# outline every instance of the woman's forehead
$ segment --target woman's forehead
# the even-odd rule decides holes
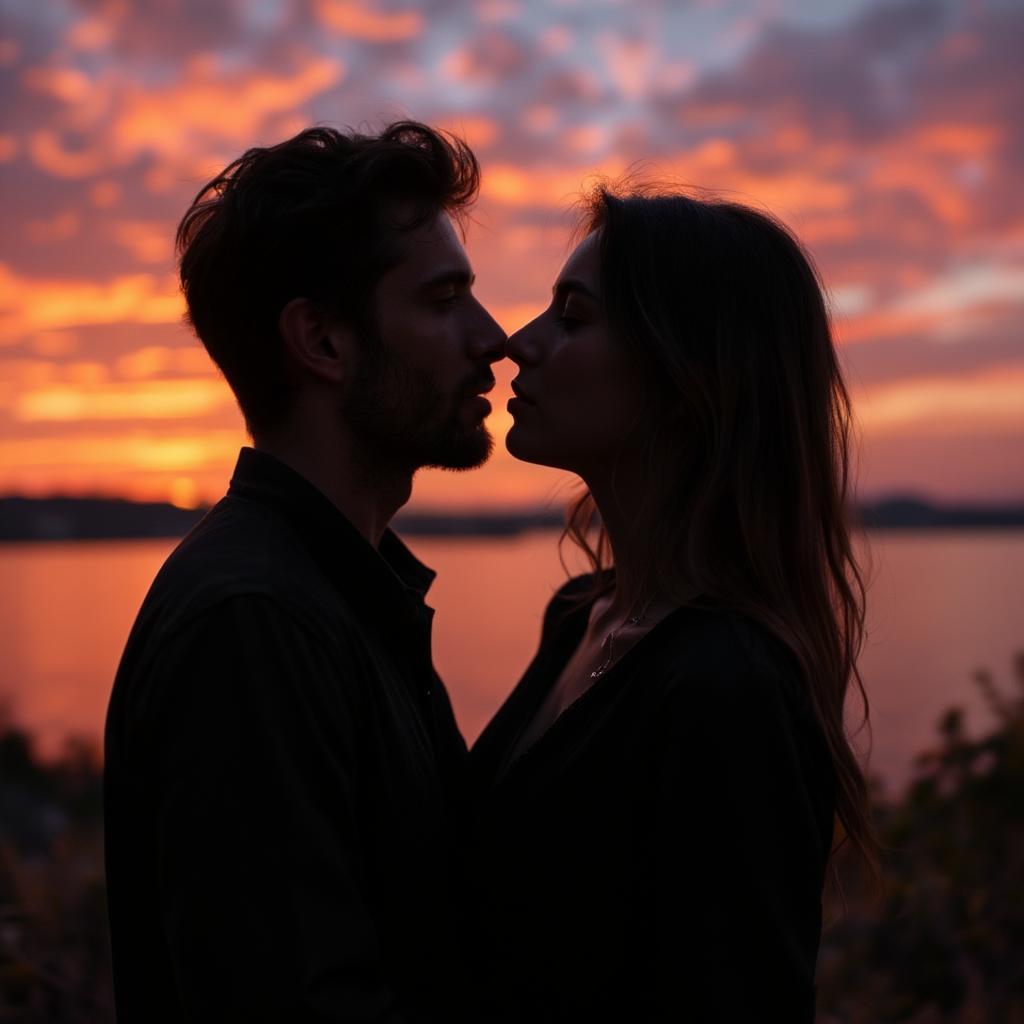
[[[565,263],[559,276],[559,282],[574,279],[584,282],[592,292],[596,293],[598,289],[600,276],[600,266],[598,241],[596,232],[588,235],[578,244]]]

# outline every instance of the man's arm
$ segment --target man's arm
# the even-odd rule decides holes
[[[185,1015],[194,1021],[398,1022],[401,1018],[383,966],[371,909],[367,905],[356,803],[355,735],[361,724],[353,716],[354,663],[340,666],[323,641],[271,597],[241,594],[215,606],[176,638],[161,663],[159,683],[162,693],[155,792],[159,857],[158,904]]]

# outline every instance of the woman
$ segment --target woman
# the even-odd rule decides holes
[[[587,486],[571,513],[567,533],[587,553],[594,572],[567,582],[547,607],[539,650],[519,684],[474,747],[471,759],[475,816],[466,850],[475,918],[473,940],[493,1019],[523,1021],[811,1022],[823,883],[833,844],[833,820],[870,862],[874,850],[863,777],[843,731],[843,705],[863,630],[863,590],[846,522],[849,409],[817,276],[799,244],[776,220],[742,206],[667,193],[599,189],[588,204],[583,238],[561,271],[548,309],[509,340],[507,353],[518,366],[507,447],[519,459],[574,471]],[[596,509],[602,523],[595,545],[588,530]]]

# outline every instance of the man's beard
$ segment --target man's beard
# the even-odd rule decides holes
[[[360,448],[358,454],[366,469],[373,474],[392,471],[413,472],[424,467],[464,470],[479,467],[489,458],[495,442],[483,423],[469,428],[458,421],[458,407],[464,396],[477,387],[485,387],[491,378],[486,368],[463,383],[456,394],[446,398],[431,379],[413,370],[385,347],[380,338],[368,338],[346,397],[345,418]]]

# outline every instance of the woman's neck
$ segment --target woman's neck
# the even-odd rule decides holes
[[[645,610],[648,621],[657,619],[669,609],[699,594],[698,588],[688,586],[685,580],[674,580],[666,587],[665,574],[653,572],[658,560],[668,557],[669,552],[655,550],[657,531],[652,528],[651,509],[656,503],[650,486],[636,470],[620,467],[615,473],[597,472],[583,477],[591,493],[609,540],[615,572],[614,589],[596,610],[595,628],[607,623],[626,620]]]
[[[610,480],[598,476],[585,480],[590,491],[609,539],[615,571],[615,583],[610,602],[602,617],[610,619],[625,618],[636,614],[645,603],[658,598],[648,574],[652,553],[650,549],[650,529],[643,529],[641,517],[644,503],[644,488],[625,482],[622,474],[617,474],[613,487]]]

